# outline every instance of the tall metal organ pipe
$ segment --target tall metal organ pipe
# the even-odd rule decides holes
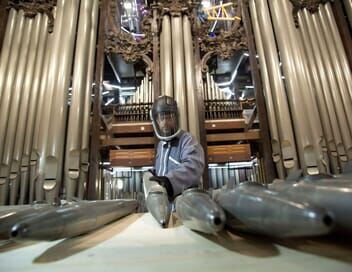
[[[297,73],[300,95],[303,99],[303,105],[308,113],[308,123],[309,133],[311,136],[313,145],[316,156],[318,167],[320,173],[330,173],[329,164],[329,160],[327,152],[326,142],[323,134],[321,122],[315,99],[314,100],[311,79],[309,75],[310,68],[308,68],[307,59],[311,56],[305,56],[304,53],[301,37],[296,29],[291,15],[292,13],[292,4],[287,1],[278,2],[283,14],[285,14],[284,18],[286,22],[288,37],[291,41],[288,47],[290,50],[295,69]],[[296,42],[295,46],[292,45]]]
[[[27,65],[28,56],[30,44],[30,38],[32,33],[33,25],[33,19],[25,18],[24,24],[23,35],[21,41],[20,52],[16,71],[15,80],[13,83],[11,91],[9,108],[7,124],[6,128],[4,145],[1,163],[0,166],[0,178],[5,179],[5,183],[8,184],[10,183],[10,171],[12,158],[13,154],[14,142],[16,130],[16,124],[18,119],[19,107],[21,96]],[[8,194],[5,197],[7,203]]]
[[[186,95],[185,84],[184,58],[183,36],[182,18],[181,14],[173,14],[171,18],[172,36],[172,44],[173,66],[173,81],[175,93],[174,96],[179,108],[180,128],[187,131],[188,129],[188,120]]]
[[[85,81],[84,96],[84,105],[83,116],[82,133],[81,156],[81,165],[80,178],[78,188],[78,198],[83,199],[85,190],[86,181],[88,177],[89,149],[89,134],[90,122],[91,102],[91,98],[93,79],[94,70],[96,41],[98,21],[99,1],[94,0],[92,8],[91,19],[92,22],[89,36],[89,40],[88,63],[87,72]]]
[[[29,100],[28,111],[28,117],[26,123],[25,129],[26,133],[24,141],[23,152],[21,163],[21,186],[20,193],[19,204],[25,204],[26,200],[31,198],[32,202],[33,200],[34,186],[28,188],[29,181],[30,167],[32,165],[31,156],[31,152],[34,136],[35,120],[38,110],[36,109],[41,107],[38,104],[41,83],[44,78],[45,70],[44,64],[46,59],[47,59],[46,47],[48,43],[48,17],[45,13],[42,16],[42,21],[40,27],[40,32],[38,48],[32,85],[31,86],[31,92]],[[27,196],[29,191],[31,191],[32,198]],[[31,170],[35,173],[35,168]],[[49,52],[51,51],[47,48]]]
[[[266,62],[268,66],[268,72],[271,89],[273,93],[273,99],[277,120],[281,145],[281,149],[283,160],[285,170],[289,173],[293,170],[298,169],[298,162],[293,127],[286,94],[281,72],[277,47],[276,47],[272,24],[269,12],[269,8],[266,0],[259,0],[255,2],[258,13],[259,25],[263,40],[263,44]]]
[[[342,136],[342,140],[346,150],[346,154],[349,160],[352,160],[352,138],[349,129],[348,119],[342,105],[346,105],[346,100],[344,103],[341,96],[338,84],[334,72],[331,58],[327,48],[326,42],[323,35],[323,31],[317,14],[310,15],[312,16],[307,15],[309,27],[313,27],[318,39],[318,44],[321,50],[322,50],[324,67],[327,73],[330,86],[330,89],[338,118],[338,122],[340,127],[340,131]]]
[[[13,148],[9,157],[10,169],[10,205],[13,205],[17,203],[17,196],[18,194],[21,176],[21,169],[24,141],[27,132],[26,127],[28,113],[29,99],[32,94],[32,86],[36,61],[38,57],[38,49],[40,29],[42,22],[42,14],[37,14],[35,18],[29,20],[33,20],[33,24],[27,58],[25,74],[21,89],[19,93],[19,104],[16,105],[17,109],[17,116],[14,116],[14,127],[12,133],[8,136],[13,138]]]
[[[298,147],[301,167],[307,174],[316,174],[319,172],[317,158],[314,149],[313,142],[307,117],[307,110],[301,102],[301,96],[299,95],[300,89],[299,79],[290,55],[290,44],[291,42],[287,34],[286,24],[281,23],[285,20],[283,17],[282,11],[280,8],[279,2],[276,0],[269,2],[273,20],[275,33],[277,38],[280,54],[282,58],[283,68],[288,89],[288,97],[294,125],[296,139]]]
[[[161,88],[162,93],[169,96],[174,97],[173,84],[173,76],[172,49],[171,24],[169,15],[164,15],[162,19],[162,24],[161,45],[161,59],[160,57],[161,65],[161,72],[160,70],[161,75],[162,89]]]
[[[39,160],[37,167],[35,193],[36,191],[36,200],[44,200],[44,170],[46,163],[47,145],[50,135],[49,136],[50,112],[54,97],[54,91],[56,87],[59,68],[61,65],[62,55],[59,50],[60,48],[64,46],[63,41],[63,35],[68,34],[64,28],[64,20],[63,16],[64,10],[64,6],[67,5],[68,0],[57,0],[56,16],[51,45],[51,51],[49,57],[49,63],[46,80],[42,86],[44,89],[44,97],[41,112],[39,114],[40,121],[38,131],[38,146]]]
[[[7,67],[8,67],[8,62],[11,50],[13,35],[14,37],[14,30],[16,25],[17,11],[13,9],[10,9],[7,22],[2,48],[0,58],[0,102],[1,100],[2,94],[4,86],[5,79]]]
[[[318,108],[323,130],[327,145],[330,160],[332,167],[332,172],[336,175],[339,171],[339,161],[337,149],[333,134],[332,126],[331,126],[330,122],[328,106],[326,104],[323,93],[323,84],[320,79],[319,70],[315,60],[313,46],[310,40],[310,37],[306,26],[302,20],[302,12],[300,11],[298,15],[300,25],[299,30],[302,36],[302,41],[305,48],[306,55],[312,55],[307,59],[310,67],[309,72],[312,79],[312,83],[314,87],[312,89],[314,93],[313,94],[317,101]],[[342,144],[341,140],[340,142],[341,146]],[[339,131],[336,132],[339,134]]]
[[[189,130],[196,138],[200,143],[199,120],[199,115],[197,93],[195,83],[194,55],[193,52],[193,43],[191,29],[191,25],[188,16],[184,15],[183,18],[184,45],[185,57],[186,84],[187,104],[188,108],[189,124]]]
[[[15,77],[18,64],[20,48],[22,40],[22,35],[24,27],[24,13],[21,9],[17,14],[13,37],[11,45],[11,49],[9,59],[11,60],[8,65],[6,72],[3,93],[2,92],[0,107],[0,163],[2,163],[5,141],[7,129],[11,97],[15,82]],[[6,204],[8,195],[8,181],[6,176],[0,172],[0,206]]]
[[[65,171],[64,181],[66,193],[66,199],[70,200],[76,196],[80,172],[81,150],[82,128],[84,104],[83,103],[88,64],[87,54],[89,49],[89,42],[90,36],[92,7],[93,1],[89,0],[81,0],[79,15],[78,29],[77,34],[73,75],[72,82],[72,96],[68,120],[68,125],[66,141],[66,148],[64,172]]]
[[[343,101],[346,114],[347,117],[352,116],[352,80],[350,68],[347,62],[346,58],[345,51],[342,44],[341,37],[337,33],[337,27],[333,23],[335,22],[330,9],[330,16],[328,16],[327,11],[329,11],[329,6],[320,5],[319,12],[319,20],[323,30],[324,35],[332,61],[333,67]],[[352,121],[349,117],[348,120],[351,136],[352,134]]]
[[[325,105],[324,110],[327,109],[328,114],[331,127],[340,163],[346,163],[347,159],[345,148],[343,144],[342,138],[338,121],[338,116],[335,110],[331,90],[327,73],[326,69],[321,69],[324,65],[323,56],[324,52],[323,51],[324,49],[320,47],[318,37],[312,25],[309,24],[310,16],[311,16],[306,9],[299,13],[299,17],[301,20],[302,25],[302,29],[305,29],[307,31],[310,43],[312,47],[312,52],[319,76],[318,82],[322,83],[321,84],[321,92],[324,98]]]
[[[79,0],[72,0],[64,3],[64,11],[61,45],[59,53],[61,60],[61,64],[58,71],[57,78],[57,83],[54,90],[54,96],[51,107],[48,142],[47,141],[46,160],[44,171],[45,175],[44,186],[46,200],[53,201],[58,195],[61,184],[65,137],[66,127],[67,105],[68,90],[70,79],[72,64],[72,59],[75,40],[75,36],[79,3]]]
[[[267,68],[267,64],[265,58],[265,52],[263,46],[258,19],[257,11],[255,5],[254,0],[249,1],[251,16],[252,19],[256,45],[259,57],[260,69],[263,85],[263,87],[266,99],[265,100],[268,114],[268,118],[270,130],[272,149],[272,157],[274,162],[276,166],[277,173],[279,178],[283,179],[285,177],[285,173],[282,160],[282,156],[280,146],[280,141],[278,128],[276,120],[275,105],[274,107],[273,96],[271,92],[270,82]]]

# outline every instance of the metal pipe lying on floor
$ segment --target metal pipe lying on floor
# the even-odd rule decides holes
[[[53,210],[43,212],[39,215],[20,222],[12,227],[11,232],[11,238],[17,241],[26,240],[37,240],[41,241],[46,240],[52,240],[73,237],[93,230],[129,214],[135,211],[138,205],[137,201],[133,200],[105,200],[101,201],[89,201],[75,202],[61,206]]]
[[[183,192],[183,194],[177,197],[175,201],[176,203],[176,215],[182,222],[185,226],[193,230],[199,231],[204,233],[213,234],[223,229],[225,222],[225,216],[224,212],[220,206],[212,200],[208,194],[204,191],[200,189],[196,188],[192,188]]]

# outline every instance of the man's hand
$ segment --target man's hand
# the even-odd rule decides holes
[[[172,198],[173,196],[173,188],[171,183],[167,177],[165,176],[153,176],[148,180],[153,181],[154,181],[158,183],[165,188],[169,197]]]

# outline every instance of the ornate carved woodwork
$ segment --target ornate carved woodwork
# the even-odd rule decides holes
[[[141,27],[144,37],[140,39],[135,39],[132,35],[121,30],[119,23],[118,23],[120,19],[118,13],[117,1],[109,1],[108,10],[108,23],[106,27],[105,40],[105,53],[115,53],[120,54],[126,62],[135,62],[141,59],[145,61],[148,66],[147,71],[152,73],[152,62],[149,56],[151,54],[153,45],[152,41],[156,31],[154,26],[155,22],[152,12],[150,10],[143,18],[141,22]]]
[[[190,16],[188,17],[192,16],[194,6],[198,4],[197,1],[193,1],[194,2],[193,4],[192,1],[191,1],[177,0],[159,0],[158,2],[158,6],[160,10],[160,15],[162,16],[166,14],[174,15],[179,14],[184,14]]]
[[[324,4],[328,2],[333,2],[333,0],[289,0],[292,4],[293,5],[292,16],[293,16],[296,27],[300,26],[299,25],[298,18],[298,11],[305,8],[312,14],[318,11],[319,10],[319,6],[320,4]]]
[[[53,10],[56,5],[57,1],[55,0],[17,0],[13,0],[8,2],[8,9],[13,8],[17,10],[18,10],[22,9],[24,12],[24,16],[31,18],[35,17],[37,13],[43,13],[47,14],[49,20],[48,21],[48,31],[51,33],[53,30],[54,25],[54,21]]]
[[[242,0],[237,0],[239,1],[234,1],[235,14],[235,18],[238,18],[234,22],[231,29],[228,31],[222,31],[214,37],[209,35],[209,30],[211,26],[212,22],[207,21],[198,26],[195,34],[200,44],[200,49],[203,56],[202,59],[202,71],[204,72],[208,71],[207,62],[211,56],[216,55],[223,59],[227,59],[233,56],[236,51],[247,49],[247,38],[245,30],[242,23],[241,14]]]

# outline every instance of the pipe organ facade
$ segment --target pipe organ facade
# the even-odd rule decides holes
[[[207,189],[248,180],[269,184],[275,176],[283,179],[301,169],[306,175],[327,174],[339,174],[352,161],[352,101],[351,50],[345,43],[352,38],[344,36],[336,16],[337,5],[329,0],[315,1],[277,0],[195,1],[163,0],[156,1],[70,0],[48,0],[44,1],[6,1],[8,8],[0,55],[0,205],[24,204],[43,200],[54,203],[58,198],[72,199],[97,198],[111,199],[126,196],[137,199],[143,198],[141,182],[142,172],[152,167],[155,154],[156,139],[151,125],[150,112],[153,102],[160,94],[174,97],[178,104],[181,129],[191,132],[204,147],[207,163],[202,186]],[[345,0],[338,4],[345,14],[344,26],[351,31],[351,1]],[[96,151],[100,169],[91,176],[93,165],[90,154]],[[93,190],[93,194],[87,192],[89,184]]]

